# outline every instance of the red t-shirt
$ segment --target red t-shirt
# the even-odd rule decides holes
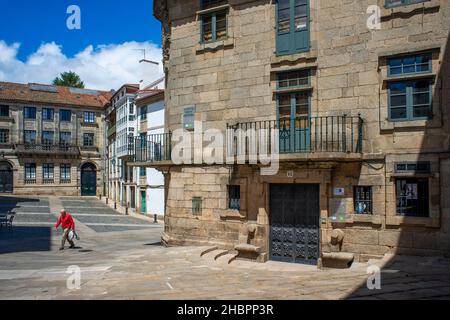
[[[58,228],[60,224],[61,226],[62,224],[63,229],[70,229],[74,230],[75,228],[75,224],[72,217],[68,212],[64,218],[61,215],[55,227]]]

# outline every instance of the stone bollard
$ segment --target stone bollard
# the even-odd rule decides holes
[[[117,210],[117,202],[114,202],[114,209]]]
[[[158,218],[157,214],[154,214],[154,223],[158,223]]]

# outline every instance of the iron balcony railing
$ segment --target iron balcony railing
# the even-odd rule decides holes
[[[133,162],[150,162],[169,161],[171,160],[172,146],[171,139],[172,141],[172,133],[165,133],[161,134],[157,134],[149,135],[145,137],[137,137],[129,139],[129,155]]]
[[[278,153],[283,154],[316,153],[362,153],[363,147],[363,130],[364,120],[359,116],[343,116],[298,117],[294,119],[268,120],[239,123],[234,125],[227,125],[226,138],[226,157],[253,155],[257,153],[266,154]],[[173,147],[172,133],[150,135],[143,137],[131,137],[128,146],[128,154],[132,162],[150,162],[171,161],[171,155]]]
[[[75,155],[79,155],[80,153],[79,147],[73,145],[63,144],[41,144],[26,143],[20,144],[15,146],[16,152],[24,154],[24,153],[29,154],[62,154]]]
[[[239,155],[250,155],[263,144],[265,149],[271,152],[278,149],[279,154],[300,153],[322,153],[326,152],[349,153],[362,153],[363,131],[363,119],[359,116],[344,116],[337,116],[298,117],[294,119],[271,120],[240,123],[227,126],[228,132],[232,131],[232,136],[227,137],[228,144],[227,149],[228,156]],[[278,142],[278,146],[273,145],[276,140]]]

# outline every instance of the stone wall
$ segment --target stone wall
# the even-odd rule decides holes
[[[423,254],[445,253],[449,251],[450,208],[446,195],[450,194],[448,153],[450,149],[450,74],[449,57],[450,1],[437,0],[389,9],[383,8],[384,0],[311,0],[311,51],[285,56],[275,56],[275,6],[272,1],[251,1],[229,0],[228,40],[211,44],[199,44],[200,36],[199,1],[167,0],[170,22],[170,45],[166,59],[167,76],[166,121],[168,129],[174,130],[182,127],[182,115],[185,107],[196,106],[196,120],[202,121],[204,129],[213,128],[224,130],[227,123],[276,119],[275,82],[277,72],[310,67],[312,88],[311,115],[360,115],[364,120],[363,158],[357,163],[332,162],[327,174],[317,175],[314,165],[308,169],[303,163],[285,164],[300,178],[288,180],[284,166],[278,175],[269,179],[260,178],[258,168],[241,167],[236,177],[231,176],[228,167],[172,167],[167,203],[166,236],[183,242],[220,243],[227,247],[239,240],[238,232],[245,233],[243,227],[247,221],[258,221],[264,230],[259,240],[267,250],[268,211],[267,206],[267,182],[278,181],[293,183],[317,181],[323,188],[321,217],[329,218],[337,204],[346,205],[347,217],[339,224],[329,219],[322,227],[322,245],[324,251],[328,250],[329,233],[335,228],[345,229],[343,250],[356,253],[361,260],[388,252]],[[388,121],[387,58],[392,56],[423,51],[432,52],[433,104],[433,117],[428,120],[396,122]],[[430,177],[430,218],[407,218],[396,216],[394,163],[406,161],[431,161],[433,173]],[[242,217],[235,217],[226,210],[226,185],[230,179],[237,179],[241,186],[250,186],[245,195],[247,203],[241,213]],[[373,186],[374,210],[372,217],[361,217],[353,214],[353,186]],[[381,30],[367,29],[367,7],[377,3],[381,9]],[[205,205],[203,217],[191,217],[192,196],[203,196]],[[333,197],[335,187],[343,187],[347,193],[341,197]]]

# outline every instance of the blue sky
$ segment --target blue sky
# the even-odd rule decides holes
[[[89,79],[85,82],[94,85],[103,85],[98,76],[92,78],[82,66],[90,63],[91,73],[93,65],[98,65],[99,69],[105,73],[120,71],[117,66],[113,65],[120,61],[120,55],[133,57],[129,67],[137,69],[140,65],[134,65],[134,60],[138,60],[142,52],[134,49],[146,49],[148,58],[159,60],[161,40],[161,24],[152,16],[153,0],[131,0],[125,1],[107,0],[0,0],[0,81],[31,82],[49,82],[57,72],[63,71],[67,68],[74,69]],[[81,10],[81,30],[69,30],[66,26],[66,21],[69,16],[66,12],[69,5],[78,5]],[[116,75],[105,80],[105,86],[118,85],[122,80]],[[125,74],[123,82],[134,80],[131,74]],[[51,72],[39,74],[49,68]],[[77,55],[84,53],[82,59]],[[20,74],[16,69],[20,68]],[[136,79],[143,76],[139,75]]]
[[[160,33],[161,27],[159,22],[152,15],[153,0],[130,0],[124,1],[112,0],[0,0],[0,39],[10,43],[15,42],[23,43],[18,57],[23,59],[33,52],[43,43],[53,41],[63,46],[63,52],[70,56],[80,51],[89,45],[120,43],[133,40],[138,42],[149,41],[160,45],[161,39]],[[66,12],[68,6],[73,4],[79,5],[82,15],[82,29],[70,31],[66,27],[66,20],[69,16]]]

